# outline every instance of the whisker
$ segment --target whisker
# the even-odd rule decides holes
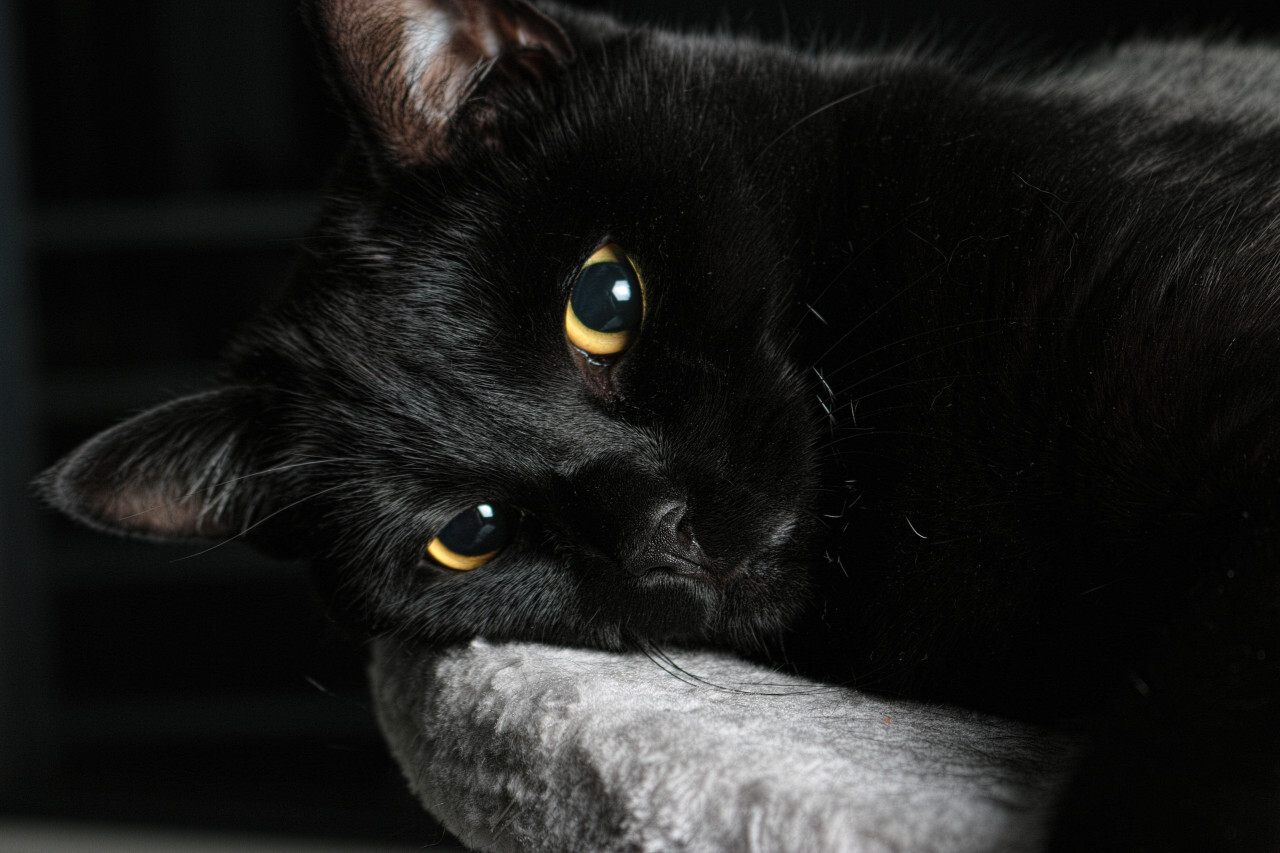
[[[701,686],[735,694],[759,696],[782,696],[819,694],[840,690],[840,686],[823,684],[810,687],[798,687],[784,683],[761,681],[735,682],[740,685],[746,685],[748,689],[732,686],[711,681],[688,670],[676,662],[662,649],[650,643],[643,643],[638,646],[639,650],[657,666],[690,686]],[[758,687],[779,688],[774,690],[749,689]]]
[[[961,450],[972,450],[971,445],[932,433],[907,430],[876,429],[871,431],[863,431],[856,434],[839,436],[824,444],[819,446],[818,450],[825,450],[830,449],[850,440],[865,440],[869,437],[899,436],[925,439],[945,444]]]
[[[852,243],[849,242],[850,258],[831,278],[815,296],[812,304],[807,307],[826,324],[830,325],[813,307],[822,300],[830,290],[857,262],[860,258],[874,247],[885,237],[901,226],[908,218],[904,215],[855,250]],[[914,280],[868,313],[852,327],[846,331],[819,360],[824,357],[850,334],[875,317],[895,301],[927,278],[928,274]],[[798,336],[800,328],[798,323],[794,336]]]
[[[969,373],[956,373],[916,378],[889,385],[883,386],[859,395],[850,405],[859,406],[864,401],[885,393],[916,385],[961,379],[986,378],[1010,374],[1000,371],[980,371]],[[904,405],[882,407],[868,413],[855,411],[851,412],[851,418],[856,428],[867,430],[874,429],[873,427],[857,427],[857,417],[872,418],[887,412],[915,407]],[[860,382],[849,386],[844,391],[854,390]]]
[[[886,84],[882,82],[872,84],[854,92],[848,93],[821,106],[796,121],[779,134],[762,149],[752,161],[748,168],[753,170],[759,161],[772,147],[799,127],[824,112],[852,99],[867,93]]]
[[[961,322],[929,329],[891,341],[864,353],[828,371],[826,375],[829,377],[870,357],[884,351],[919,339],[969,327],[1001,323],[1035,322],[1038,318],[1020,317],[993,317]],[[907,363],[921,356],[934,354],[948,347],[968,343],[998,333],[1000,328],[978,335],[949,341],[933,349],[913,353],[911,357],[893,366],[897,367]],[[830,353],[830,349],[817,361],[822,362]]]
[[[142,516],[155,511],[165,509],[188,500],[202,493],[253,478],[317,464],[347,461],[341,457],[321,459],[286,464],[239,476],[215,482],[195,489],[171,501],[155,505],[131,514],[120,517],[119,521],[124,521]]]
[[[298,505],[314,498],[342,487],[346,484],[341,483],[308,495],[293,502],[267,515],[250,525],[244,528],[236,534],[200,551],[176,559],[170,562],[179,562],[204,555],[242,537],[250,531],[276,516]]]
[[[869,312],[857,322],[843,332],[816,360],[820,362],[824,360],[839,346],[859,329],[923,281],[927,280],[933,270],[930,271],[916,278]],[[855,263],[856,255],[841,271],[841,275]],[[885,234],[889,233],[893,228],[886,229]],[[875,241],[868,245],[874,245]]]

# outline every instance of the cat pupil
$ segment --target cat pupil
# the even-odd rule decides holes
[[[479,556],[496,550],[506,543],[510,526],[505,513],[492,504],[481,504],[460,513],[449,522],[437,537],[449,549],[464,556]]]
[[[614,262],[599,262],[583,269],[574,287],[571,298],[572,308],[578,319],[588,328],[598,332],[609,333],[632,331],[639,327],[642,317],[642,303],[639,297],[639,288],[633,283],[633,274],[625,265]]]
[[[474,506],[458,514],[446,524],[428,546],[428,553],[439,562],[449,568],[462,570],[475,568],[486,562],[509,543],[513,537],[515,526],[515,513],[499,504],[483,503]]]

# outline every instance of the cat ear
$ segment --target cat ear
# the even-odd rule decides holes
[[[177,400],[137,416],[94,437],[43,474],[35,483],[41,495],[57,508],[97,529],[156,539],[223,538],[240,534],[250,522],[246,508],[256,502],[242,478],[261,469],[250,436],[261,421],[265,407],[257,392],[230,387]]]
[[[310,11],[335,83],[362,125],[373,132],[377,145],[399,165],[421,165],[448,161],[450,134],[461,131],[472,134],[489,147],[497,145],[498,130],[505,111],[573,59],[574,49],[560,26],[523,0],[316,0]]]

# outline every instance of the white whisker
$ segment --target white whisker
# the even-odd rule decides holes
[[[120,522],[135,518],[182,503],[200,494],[242,481],[311,465],[344,461],[342,457],[337,457],[286,464],[239,476],[215,482],[198,488],[184,494],[172,501],[154,505],[145,509],[120,517]]]
[[[796,121],[779,134],[762,149],[753,160],[750,167],[753,168],[759,161],[772,147],[799,127],[822,113],[854,98],[858,97],[886,84],[883,83],[875,83],[853,92],[848,93],[821,106]]]
[[[337,484],[328,488],[312,493],[289,504],[267,515],[250,525],[244,528],[238,533],[202,550],[171,561],[178,562],[204,555],[242,537],[250,531],[276,516],[298,505],[314,498],[342,487],[347,484]]]

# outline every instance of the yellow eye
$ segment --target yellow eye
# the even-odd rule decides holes
[[[589,355],[610,356],[623,352],[633,343],[640,330],[644,315],[644,300],[643,283],[635,267],[621,248],[615,244],[608,244],[595,252],[584,264],[575,282],[567,305],[565,322],[566,336],[571,344]]]
[[[446,568],[462,571],[478,568],[493,559],[514,537],[518,515],[516,511],[498,504],[482,503],[461,512],[448,522],[426,547],[429,556]]]

